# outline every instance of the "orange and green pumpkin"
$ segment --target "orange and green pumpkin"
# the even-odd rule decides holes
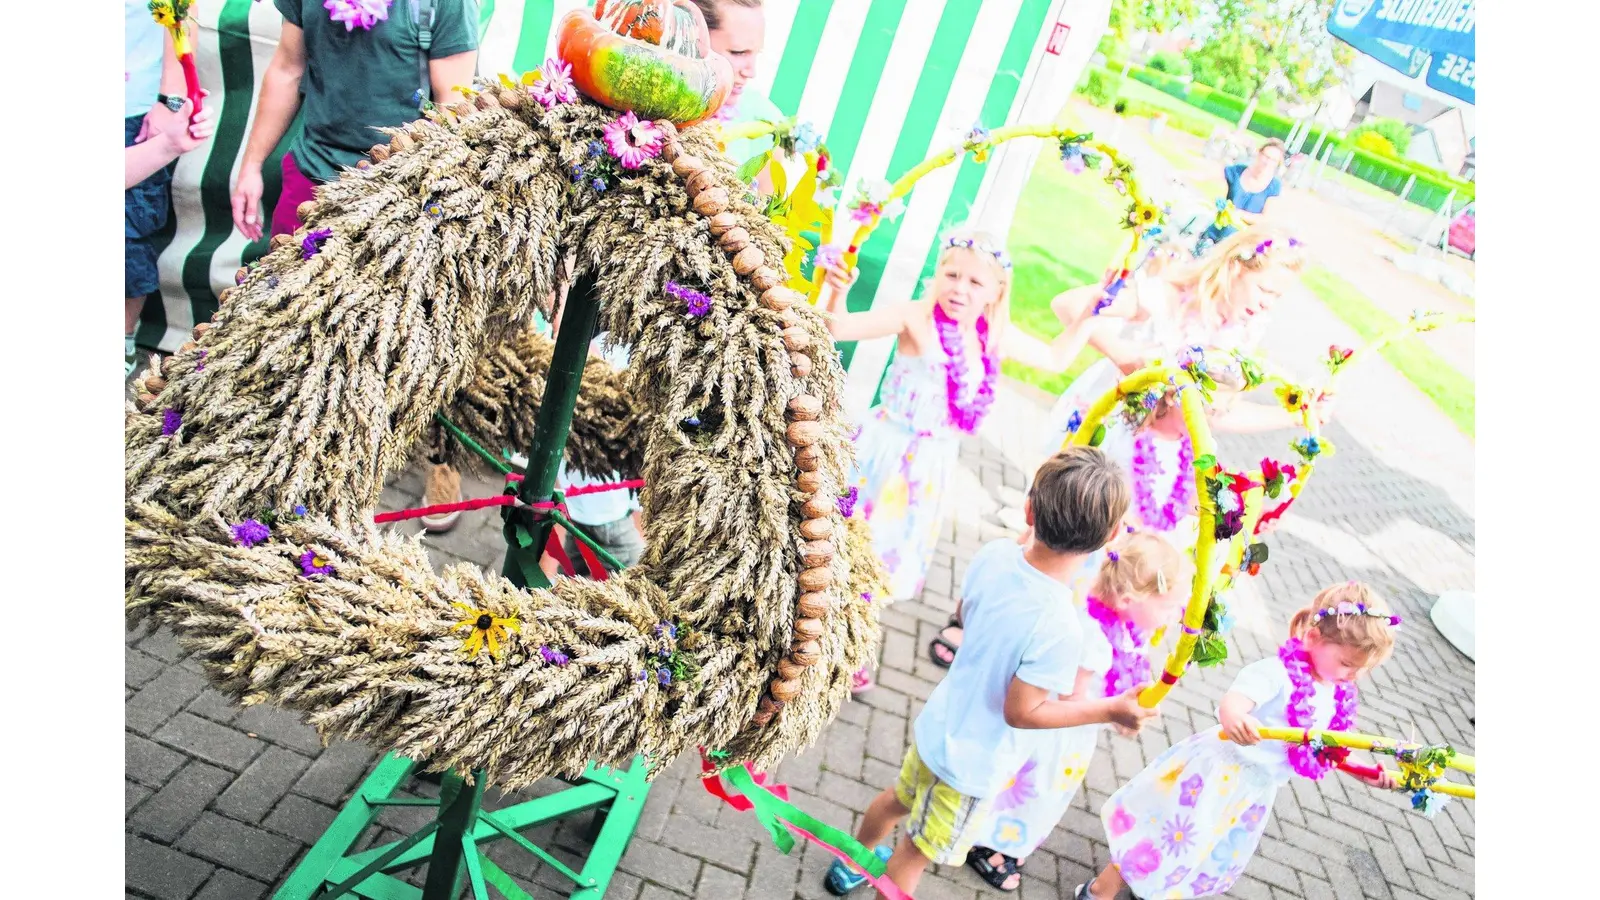
[[[557,55],[572,67],[573,81],[581,92],[603,105],[648,119],[666,119],[680,126],[697,123],[714,115],[726,99],[734,79],[729,61],[710,49],[709,32],[700,11],[688,0],[598,0],[594,10],[573,10],[560,21],[557,40]]]

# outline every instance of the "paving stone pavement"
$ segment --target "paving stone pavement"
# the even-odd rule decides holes
[[[213,692],[167,630],[129,635],[126,651],[126,885],[128,898],[244,900],[267,896],[320,834],[377,757],[372,747],[340,742],[326,748],[294,714],[263,707],[241,710]],[[1474,666],[1434,631],[1427,617],[1433,592],[1472,585],[1473,521],[1444,490],[1386,462],[1337,423],[1328,432],[1338,448],[1272,541],[1273,556],[1261,575],[1238,590],[1235,656],[1252,661],[1274,650],[1289,614],[1324,585],[1349,578],[1365,579],[1387,594],[1407,621],[1394,658],[1364,685],[1358,727],[1364,731],[1450,743],[1468,754],[1474,749]],[[987,434],[963,444],[961,480],[983,490],[947,524],[923,597],[884,609],[880,686],[858,702],[848,703],[817,745],[783,763],[777,773],[799,805],[833,825],[854,827],[875,791],[892,783],[915,716],[942,673],[926,657],[926,646],[952,609],[967,560],[985,541],[1009,535],[994,513],[998,504],[1019,496],[1028,479]],[[1317,783],[1298,781],[1281,793],[1259,852],[1229,897],[1325,900],[1449,900],[1474,894],[1474,822],[1471,802],[1454,802],[1432,820],[1410,812],[1405,801],[1336,777]],[[624,900],[679,898],[822,898],[827,855],[808,845],[788,856],[778,853],[751,816],[722,806],[696,784],[696,761],[682,758],[659,776],[608,897]],[[1027,863],[1020,898],[1061,898],[1108,859],[1097,811],[1112,790],[1170,744],[1214,723],[1212,709],[1241,663],[1236,658],[1219,670],[1196,671],[1178,684],[1159,723],[1133,742],[1104,736],[1083,788],[1059,828]],[[435,565],[464,560],[497,568],[503,549],[497,515],[468,513],[453,534],[428,539]],[[964,867],[932,868],[917,895],[924,900],[975,900],[999,896]],[[498,845],[491,855],[539,898],[564,897],[550,871]],[[572,865],[586,846],[582,820],[529,831],[528,836]],[[1223,458],[1245,460],[1282,452],[1285,434],[1221,437]],[[419,823],[419,809],[387,811],[367,845],[395,838]],[[386,509],[412,505],[421,492],[421,471],[394,480],[383,496]],[[493,482],[468,480],[469,497],[495,493]],[[1030,402],[1007,389],[1001,405],[1016,409]],[[487,806],[508,802],[490,790]],[[561,786],[536,785],[534,795]]]

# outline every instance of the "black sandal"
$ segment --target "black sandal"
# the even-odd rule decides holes
[[[1015,892],[1020,888],[1021,860],[1001,854],[991,849],[982,847],[975,847],[968,853],[967,864],[990,886],[1004,892]],[[1003,864],[997,868],[989,861],[992,855],[1000,855]],[[1005,887],[1005,880],[1014,875],[1019,876],[1015,885],[1010,887]]]
[[[941,668],[948,669],[953,662],[955,656],[959,651],[959,646],[953,644],[943,636],[942,631],[949,628],[964,628],[958,616],[953,615],[948,618],[947,623],[928,645],[929,656],[933,663]],[[941,660],[934,651],[934,647],[942,647],[950,653],[950,661]]]

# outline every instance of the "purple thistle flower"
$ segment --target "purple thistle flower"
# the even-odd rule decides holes
[[[182,424],[182,411],[175,408],[166,408],[163,413],[162,436],[172,436],[179,430]]]
[[[329,228],[319,228],[308,232],[302,240],[302,248],[301,255],[303,260],[308,260],[319,253],[324,242],[331,237],[333,231]]]
[[[853,514],[854,509],[859,497],[859,490],[857,486],[851,486],[837,501],[839,511],[841,516],[845,518],[850,518]]]
[[[566,666],[570,661],[569,657],[564,653],[558,650],[553,650],[547,645],[541,645],[540,649],[540,653],[542,657],[547,664],[559,667]]]
[[[270,535],[270,527],[252,518],[230,527],[234,541],[243,547],[249,548],[265,541]]]
[[[665,289],[667,294],[684,302],[690,316],[698,318],[704,316],[710,312],[712,305],[712,300],[702,292],[680,285],[675,282],[668,282]]]
[[[307,577],[314,575],[331,575],[334,571],[330,560],[322,556],[312,549],[307,549],[299,559],[302,569],[302,574]]]

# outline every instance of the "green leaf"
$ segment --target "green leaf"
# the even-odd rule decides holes
[[[763,167],[772,161],[772,153],[768,151],[745,162],[739,169],[737,175],[741,183],[747,183],[756,177]]]
[[[1206,454],[1199,457],[1195,458],[1192,464],[1194,468],[1202,472],[1209,472],[1215,469],[1218,464],[1217,458],[1211,454]]]
[[[1104,440],[1107,434],[1106,426],[1103,423],[1097,426],[1090,439],[1089,446],[1094,447],[1098,447]]]

